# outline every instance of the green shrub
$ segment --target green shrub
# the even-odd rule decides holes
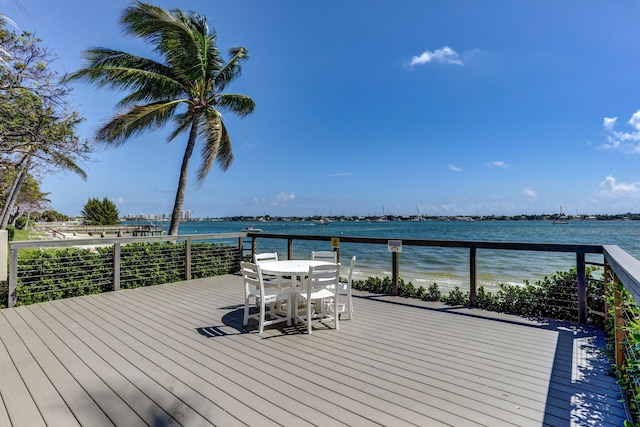
[[[16,231],[15,227],[11,225],[8,225],[6,229],[8,233],[8,239],[9,241],[13,241]]]
[[[27,220],[24,216],[20,216],[16,219],[15,223],[15,227],[18,229],[25,229],[27,225]]]
[[[106,246],[91,250],[75,248],[41,251],[21,251],[18,261],[17,305],[23,305],[76,296],[98,293],[113,290],[113,246]],[[125,289],[174,282],[184,280],[186,272],[184,263],[185,243],[139,243],[122,245],[120,256],[120,288]],[[230,246],[207,243],[193,243],[191,247],[191,278],[198,278],[233,273],[238,270],[237,262],[239,249]],[[0,286],[5,296],[8,292],[8,285],[4,281]],[[6,301],[0,301],[0,307],[6,307]]]
[[[427,301],[440,301],[442,297],[442,294],[438,287],[437,283],[432,283],[434,284],[430,285],[424,294],[421,299]]]
[[[577,276],[575,268],[565,272],[558,272],[532,284],[525,280],[522,286],[499,284],[499,289],[495,293],[487,292],[482,286],[477,290],[475,307],[487,310],[534,317],[543,317],[574,321],[578,321],[577,292]],[[435,282],[426,289],[422,287],[416,289],[412,284],[399,279],[398,290],[399,296],[416,298],[427,301],[440,301],[448,305],[470,305],[470,292],[464,292],[458,287],[446,294],[442,294]],[[602,316],[597,316],[595,312],[604,313],[603,286],[603,281],[593,279],[592,274],[595,268],[591,267],[586,270],[588,302],[590,310],[587,321],[599,327],[604,327],[604,320]],[[391,294],[392,282],[390,277],[378,278],[370,277],[363,281],[354,281],[352,285],[354,289],[379,294]]]
[[[449,294],[442,296],[441,299],[442,302],[448,305],[454,306],[465,305],[469,305],[469,295],[467,292],[466,296],[460,289],[458,285],[453,290],[449,292]]]
[[[623,318],[630,319],[624,326],[623,329],[626,335],[626,339],[622,344],[626,362],[615,365],[615,371],[617,379],[625,397],[635,425],[640,425],[640,387],[636,386],[640,383],[640,321],[638,318],[640,311],[636,302],[629,292],[619,283],[615,283],[615,288],[621,293],[622,301]],[[605,330],[607,338],[607,352],[613,357],[615,349],[615,324],[616,307],[612,292],[606,296],[609,308],[610,306],[607,325]]]

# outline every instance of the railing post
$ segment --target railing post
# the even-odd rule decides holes
[[[397,296],[398,294],[399,269],[399,259],[398,252],[394,251],[393,253],[392,251],[392,295]]]
[[[580,324],[586,324],[588,316],[587,295],[586,274],[585,253],[576,253],[577,275],[577,287],[578,309],[578,320]]]
[[[625,325],[623,301],[618,278],[614,275],[613,279],[614,295],[614,303],[615,305],[614,316],[615,352],[615,361],[618,366],[625,362],[623,341],[625,340],[625,336],[624,325]]]
[[[244,237],[239,237],[238,240],[239,255],[237,260],[237,266],[239,269],[242,261],[243,261],[244,257]],[[252,260],[253,258],[253,253],[252,255]]]
[[[191,263],[192,265],[191,258],[191,240],[187,238],[185,241],[185,280],[191,280]]]
[[[0,230],[0,281],[7,281],[8,277],[8,270],[7,272],[8,260],[9,249],[8,240],[8,230]]]
[[[610,314],[609,312],[611,307],[609,306],[607,295],[613,295],[613,289],[612,271],[610,265],[608,261],[605,256],[604,263],[604,268],[603,279],[604,283],[603,290],[604,310],[605,324],[609,323]]]
[[[471,245],[470,250],[470,306],[475,308],[477,297],[477,247]]]
[[[293,258],[293,240],[292,238],[288,238],[287,241],[287,258],[288,260],[292,260]]]
[[[18,257],[18,249],[10,249],[10,261],[9,282],[8,297],[7,306],[10,308],[15,306],[17,302],[17,295],[16,291],[17,287],[17,279]]]
[[[252,247],[251,252],[252,250],[251,257],[252,262],[253,262],[254,256],[257,252],[257,237],[254,236],[250,239],[252,239]]]
[[[120,243],[114,243],[113,260],[113,291],[120,291],[121,267],[121,248]]]

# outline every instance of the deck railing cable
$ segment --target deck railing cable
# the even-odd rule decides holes
[[[153,236],[76,239],[63,239],[35,241],[10,242],[9,282],[6,286],[7,306],[12,307],[18,304],[25,304],[87,294],[200,278],[237,271],[242,255],[242,235],[232,233],[182,236]]]

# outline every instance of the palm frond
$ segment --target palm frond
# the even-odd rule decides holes
[[[189,80],[203,79],[207,71],[205,65],[209,61],[210,47],[215,45],[215,33],[210,33],[205,17],[194,13],[187,15],[178,9],[168,10],[138,1],[135,5],[125,9],[121,19],[127,33],[144,38],[156,47],[155,52],[162,56],[174,69],[178,70]]]
[[[185,82],[180,79],[171,68],[153,60],[119,51],[103,48],[94,48],[85,52],[86,67],[73,73],[68,74],[65,78],[67,82],[76,80],[89,82],[100,87],[109,87],[115,89],[134,91],[121,101],[122,106],[141,101],[152,102],[162,98],[180,96],[186,92]]]
[[[78,175],[85,181],[87,180],[87,173],[75,162],[73,158],[64,155],[59,152],[53,151],[49,153],[52,157],[54,162],[59,165],[65,170],[70,171]]]
[[[242,117],[244,117],[253,112],[256,103],[249,96],[238,94],[220,94],[216,96],[215,105],[221,109],[232,112]]]
[[[201,150],[202,162],[197,172],[196,181],[200,186],[204,181],[214,163],[218,163],[222,171],[226,171],[232,163],[234,159],[231,142],[230,138],[221,116],[215,109],[208,109],[203,118],[203,124],[200,128],[200,134],[205,140]]]
[[[184,112],[186,113],[178,114],[174,115],[173,120],[176,125],[173,131],[167,139],[168,143],[174,139],[181,134],[187,130],[191,124],[193,120],[193,116],[188,112]]]
[[[248,59],[248,53],[246,49],[242,47],[236,47],[229,50],[232,57],[224,67],[220,68],[215,77],[215,89],[217,93],[222,92],[228,84],[241,75],[241,67],[240,62],[243,60]]]
[[[169,100],[171,101],[161,102],[138,106],[133,107],[128,111],[115,117],[109,122],[99,129],[96,135],[97,140],[113,145],[117,147],[123,144],[130,137],[141,133],[146,130],[153,130],[162,127],[173,114],[178,105],[185,100]]]

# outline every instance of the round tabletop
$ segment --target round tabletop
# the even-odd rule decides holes
[[[309,267],[314,267],[322,265],[329,265],[333,263],[324,261],[308,260],[285,260],[281,261],[272,261],[260,263],[260,268],[263,273],[283,275],[297,276],[307,274],[309,270]]]

